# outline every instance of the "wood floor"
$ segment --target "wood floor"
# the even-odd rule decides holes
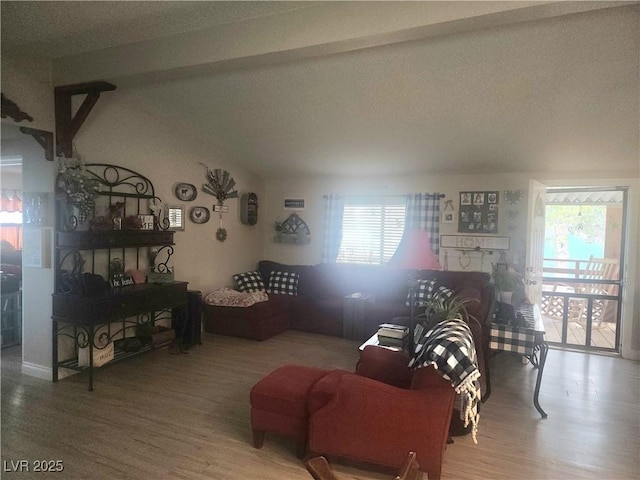
[[[194,347],[187,355],[170,355],[166,348],[108,366],[97,373],[94,392],[87,392],[86,376],[78,375],[53,383],[19,374],[20,347],[2,350],[2,478],[113,479],[257,479],[264,480],[311,479],[288,440],[267,435],[263,449],[252,448],[249,424],[249,390],[262,376],[281,365],[289,363],[352,369],[357,359],[357,342],[319,335],[290,331],[263,342],[204,334],[203,345]],[[442,479],[638,479],[640,468],[639,364],[613,357],[550,350],[539,401],[549,416],[543,420],[531,404],[536,371],[529,365],[523,365],[518,356],[502,353],[491,359],[493,393],[482,407],[477,446],[467,437],[457,437],[446,451]],[[12,460],[62,460],[64,474],[9,473]],[[349,464],[332,459],[336,471],[346,479],[389,479],[391,474],[365,465]]]
[[[616,323],[604,322],[598,325],[593,325],[591,332],[591,346],[595,347],[615,350],[616,330]],[[587,329],[584,324],[572,321],[569,321],[567,325],[567,346],[585,346]],[[562,320],[542,315],[543,322],[545,327],[545,339],[549,342],[562,343]]]

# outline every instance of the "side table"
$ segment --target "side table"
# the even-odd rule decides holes
[[[374,302],[374,296],[362,293],[353,293],[344,297],[343,306],[343,338],[354,340],[363,340],[366,336],[364,321],[365,317],[365,306]]]
[[[541,382],[549,346],[544,339],[545,331],[538,305],[521,305],[516,308],[527,320],[528,325],[524,327],[492,323],[490,333],[490,348],[494,350],[519,353],[528,359],[534,367],[538,369],[533,401],[535,407],[543,418],[547,418],[547,414],[541,407],[538,400]],[[487,380],[487,391],[484,401],[489,397],[491,390],[491,383]]]

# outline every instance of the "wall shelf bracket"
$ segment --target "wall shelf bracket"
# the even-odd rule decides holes
[[[54,87],[56,135],[56,153],[58,156],[71,157],[73,152],[72,143],[75,136],[86,119],[103,91],[111,91],[116,89],[116,86],[104,81],[92,82]],[[72,116],[72,97],[75,95],[87,95],[76,113]]]
[[[53,133],[49,131],[40,130],[27,127],[20,127],[20,131],[24,134],[30,135],[42,146],[45,151],[45,159],[48,161],[53,161],[54,158],[53,153]]]
[[[6,118],[7,116],[13,119],[17,122],[20,122],[24,120],[31,122],[33,121],[33,117],[21,110],[17,104],[9,99],[2,92],[1,97],[1,118]]]

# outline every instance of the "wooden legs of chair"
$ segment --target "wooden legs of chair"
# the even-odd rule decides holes
[[[310,459],[305,464],[307,469],[311,475],[316,480],[341,480],[334,473],[326,458],[322,456],[318,456]],[[421,471],[420,472],[415,452],[409,452],[402,465],[398,474],[393,480],[420,480],[424,477]]]
[[[422,472],[420,472],[419,465],[417,461],[417,457],[416,452],[409,452],[398,474],[395,478],[395,480],[419,480],[423,477]]]
[[[258,449],[262,448],[264,443],[265,431],[253,429],[253,442],[254,448]],[[305,457],[306,449],[306,442],[302,441],[296,440],[296,454],[297,458],[302,459]]]
[[[321,456],[309,459],[306,463],[306,467],[308,471],[315,480],[340,480],[335,475],[325,457]]]

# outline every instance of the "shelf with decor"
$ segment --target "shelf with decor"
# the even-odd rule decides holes
[[[295,213],[292,213],[287,219],[282,222],[276,222],[275,225],[276,235],[273,239],[279,243],[306,244],[311,242],[310,230],[305,221]]]
[[[175,281],[169,261],[173,254],[174,232],[168,229],[168,220],[162,216],[162,201],[156,196],[151,180],[132,170],[109,164],[83,164],[79,161],[62,159],[56,187],[55,284],[52,315],[53,349],[53,382],[58,381],[60,368],[89,372],[89,390],[93,390],[94,372],[97,368],[155,348],[160,337],[166,345],[169,331],[162,324],[176,318],[184,318],[187,301],[187,282]]]

